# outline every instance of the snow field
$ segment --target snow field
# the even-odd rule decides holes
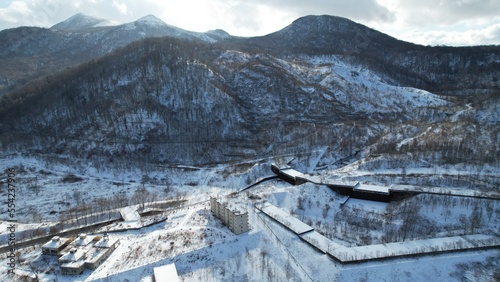
[[[246,192],[239,194],[233,199],[238,203],[248,207],[251,231],[238,236],[233,234],[210,214],[208,200],[210,195],[225,195],[243,188],[253,179],[259,179],[270,174],[257,166],[252,166],[235,173],[222,165],[208,169],[190,168],[168,170],[171,183],[168,192],[160,193],[161,197],[174,198],[179,194],[190,204],[201,203],[171,211],[166,221],[140,230],[111,233],[111,236],[119,238],[121,243],[117,250],[94,272],[86,271],[83,275],[74,277],[58,276],[58,281],[152,281],[153,268],[169,263],[175,263],[182,281],[385,281],[397,281],[402,277],[415,281],[442,281],[459,279],[464,263],[479,265],[491,275],[494,259],[500,257],[498,250],[475,251],[414,258],[402,258],[379,262],[370,262],[353,265],[342,265],[304,242],[296,235],[254,209],[254,200],[249,199]],[[346,201],[326,187],[309,183],[299,186],[292,186],[281,181],[272,180],[251,188],[248,192],[292,214],[309,225],[313,226],[327,237],[342,246],[355,247],[359,244],[359,235],[366,231],[359,230],[351,236],[356,238],[343,237],[339,214],[342,210],[355,211],[366,218],[382,216],[387,208],[387,204],[350,199],[341,208],[340,203]],[[129,195],[144,185],[137,182],[127,182],[130,176],[140,180],[143,173],[128,172],[123,182],[115,181],[113,174],[109,174],[109,179],[81,176],[84,180],[74,183],[66,183],[59,181],[69,174],[80,175],[74,171],[60,171],[54,170],[37,180],[44,184],[37,197],[32,194],[20,194],[37,204],[37,199],[49,199],[52,192],[57,189],[68,189],[69,194],[78,188],[94,189],[97,195],[106,196],[123,191]],[[434,196],[429,199],[421,199],[429,204],[420,208],[420,214],[441,224],[459,220],[461,213],[469,217],[474,207],[472,202],[468,204],[457,200],[453,207],[453,197],[446,206]],[[55,267],[55,261],[40,255],[40,248],[22,250],[21,262],[15,273],[35,276],[28,264],[33,263],[46,270],[39,273],[41,281],[50,281],[56,277],[50,267]],[[499,225],[495,210],[499,207],[494,203],[491,218],[488,223],[488,214],[484,205],[483,216],[487,230]],[[26,178],[33,177],[41,168],[31,167],[24,162]],[[9,281],[5,269],[5,264],[0,264],[0,281]],[[146,184],[146,189],[164,190],[165,185]],[[472,270],[465,268],[467,275],[485,278]],[[72,197],[67,200],[71,206],[76,205],[76,200]],[[42,207],[41,211],[49,213],[54,207]],[[28,213],[21,212],[20,216],[28,221]],[[312,234],[308,234],[315,240],[322,242]],[[193,182],[204,183],[195,187]],[[151,174],[152,179],[157,172]]]

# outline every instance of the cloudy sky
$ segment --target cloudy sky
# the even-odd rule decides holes
[[[244,36],[264,35],[279,30],[300,16],[329,14],[348,18],[403,40],[426,45],[450,45],[454,46],[492,44],[500,44],[500,0],[494,0],[281,0],[109,0],[0,0],[0,30],[24,25],[49,27],[79,12],[101,18],[111,19],[123,22],[130,22],[149,14],[153,14],[167,23],[185,29],[195,31],[204,31],[221,28],[233,35]]]

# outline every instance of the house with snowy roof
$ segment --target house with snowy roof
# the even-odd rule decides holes
[[[54,236],[51,240],[43,245],[42,246],[42,254],[47,255],[53,255],[55,256],[60,255],[61,251],[69,245],[73,240],[74,239],[67,238],[63,238],[59,236]]]
[[[113,239],[109,238],[108,234],[104,234],[102,238],[94,244],[90,252],[88,253],[86,261],[85,261],[87,268],[92,269],[96,269],[103,261],[109,257],[119,244],[119,239]]]
[[[81,234],[75,239],[63,239],[56,237],[44,245],[43,250],[44,254],[53,255],[57,253],[60,257],[58,261],[62,274],[67,275],[77,275],[82,273],[86,269],[96,269],[105,259],[109,257],[119,244],[119,239],[111,238],[106,232],[103,236],[90,236],[86,234]]]
[[[71,248],[69,252],[65,254],[58,259],[59,264],[63,275],[75,275],[82,274],[85,268],[85,257],[87,250],[75,248]]]

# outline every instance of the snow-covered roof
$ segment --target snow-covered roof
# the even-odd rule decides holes
[[[91,263],[95,263],[97,261],[104,255],[105,255],[108,250],[104,248],[93,248],[87,253],[86,257],[85,262]]]
[[[178,282],[179,280],[175,264],[171,263],[173,264],[170,264],[159,267],[154,268],[154,281],[158,282],[163,281],[174,282]]]
[[[281,223],[290,229],[294,232],[299,235],[314,230],[314,228],[306,224],[293,216],[287,212],[267,202],[261,205],[257,205],[256,207],[263,212],[277,221]]]
[[[320,179],[317,182],[318,178],[316,177],[311,179],[315,181],[316,184],[317,183],[325,183],[323,184],[338,186],[343,187],[347,187],[352,188],[356,186],[359,182],[345,180],[343,179],[334,178],[330,177],[325,178],[324,180]]]
[[[138,212],[136,207],[132,206],[128,206],[121,209],[120,208],[120,213],[124,221],[139,221],[141,217],[140,216]]]
[[[304,174],[298,171],[291,168],[285,168],[287,169],[282,169],[281,172],[290,176],[297,177],[297,176],[301,177],[305,176]]]
[[[329,247],[332,241],[316,231],[311,231],[313,232],[308,232],[304,234],[300,235],[301,238],[323,252],[326,253],[329,251]]]
[[[333,248],[336,243],[331,244],[329,254],[344,262],[360,260],[365,260],[412,255],[428,253],[443,252],[457,250],[474,249],[479,247],[494,246],[500,244],[500,238],[495,236],[480,234],[473,235],[457,236],[450,237],[436,238],[389,243],[383,244],[377,244],[365,246],[359,246],[350,248],[342,246],[338,246]]]
[[[74,250],[72,249],[73,250],[65,254],[59,258],[59,262],[63,263],[70,262],[75,262],[79,260],[86,254],[87,250],[79,249]]]
[[[42,248],[49,249],[58,249],[68,241],[68,238],[62,238],[58,236],[54,236],[51,240],[43,245]]]
[[[82,247],[82,246],[86,246],[91,243],[95,236],[91,236],[84,234],[80,234],[77,239],[76,239],[71,243],[74,245]]]
[[[85,261],[81,260],[80,261],[70,262],[61,264],[61,267],[64,268],[73,268],[80,269],[85,263]]]
[[[119,239],[112,239],[108,237],[104,236],[102,239],[97,242],[96,242],[94,246],[97,248],[109,248],[115,244],[118,240]]]
[[[363,190],[363,191],[388,194],[391,192],[389,192],[390,188],[386,186],[369,185],[367,184],[358,183],[354,188],[356,190]]]
[[[235,203],[226,197],[222,196],[223,195],[219,195],[215,197],[214,197],[217,202],[225,207],[235,214],[245,214],[248,212],[247,211],[244,207],[240,205]]]

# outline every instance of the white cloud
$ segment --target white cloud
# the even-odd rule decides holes
[[[497,29],[491,28],[500,24],[500,18],[497,14],[500,9],[500,1],[496,0],[313,0],[306,1],[296,0],[159,0],[12,0],[0,6],[0,29],[10,28],[22,25],[49,27],[79,12],[93,16],[125,22],[130,22],[148,14],[153,14],[169,24],[193,31],[204,31],[221,28],[234,35],[245,36],[264,35],[281,29],[299,17],[312,14],[327,14],[346,17],[398,38],[424,44],[444,44],[457,45],[480,44],[500,44]]]
[[[489,45],[493,42],[500,42],[500,22],[491,26],[485,28],[464,30],[448,31],[439,30],[423,31],[414,30],[406,32],[401,36],[404,40],[418,43],[424,45],[437,45],[460,46],[483,45]]]
[[[120,13],[124,15],[127,15],[128,6],[124,3],[120,3],[119,1],[114,0],[113,2],[112,0],[112,5],[117,8]],[[92,0],[91,3],[93,3]]]

